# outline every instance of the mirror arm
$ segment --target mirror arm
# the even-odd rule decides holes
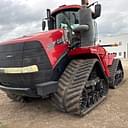
[[[91,8],[89,7],[96,5],[94,4],[98,4],[98,1],[95,2],[87,6],[87,8]]]

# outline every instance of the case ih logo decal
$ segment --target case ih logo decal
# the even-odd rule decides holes
[[[55,47],[56,42],[51,42],[53,43],[49,43],[47,48],[49,49],[47,50],[52,49]]]
[[[49,49],[53,49],[55,46],[56,45],[62,44],[64,41],[61,37],[60,39],[58,39],[55,41],[51,43],[49,43],[47,48]]]

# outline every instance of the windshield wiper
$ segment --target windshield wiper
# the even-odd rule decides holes
[[[71,30],[72,32],[73,30],[70,24],[68,23],[70,22],[67,15],[63,12],[62,13],[65,17],[66,23]]]

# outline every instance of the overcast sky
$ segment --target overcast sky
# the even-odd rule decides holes
[[[35,33],[41,31],[41,21],[43,18],[45,14],[47,8],[55,9],[57,7],[64,4],[80,4],[80,0],[51,0],[53,1],[47,0],[0,0],[0,41],[5,40],[11,38],[20,37],[24,35]],[[98,24],[98,30],[100,35],[108,35],[124,33],[128,33],[128,1],[126,0],[98,0],[102,5],[102,13],[101,17],[97,20]],[[93,2],[95,0],[89,0]]]

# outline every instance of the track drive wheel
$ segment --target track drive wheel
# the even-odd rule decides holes
[[[115,89],[119,87],[121,84],[120,84],[122,81],[124,77],[124,74],[123,67],[120,60],[119,59],[115,59],[113,62],[112,66],[109,66],[110,76],[111,74],[110,82],[110,86],[109,84],[110,88],[111,88]]]
[[[97,59],[85,59],[87,60],[82,59],[78,59],[76,60],[72,60],[67,67],[64,72],[61,76],[58,83],[58,89],[56,93],[52,96],[52,101],[55,106],[61,111],[82,116],[89,112],[90,111],[105,99],[106,96],[108,91],[108,85],[105,78],[102,76],[104,76],[99,62]]]

